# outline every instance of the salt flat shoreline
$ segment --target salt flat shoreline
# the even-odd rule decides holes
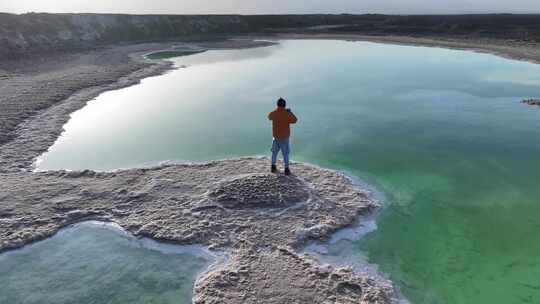
[[[195,287],[195,303],[286,303],[295,300],[304,303],[335,301],[342,303],[395,303],[398,298],[397,292],[387,280],[355,274],[351,269],[320,264],[314,259],[298,252],[311,240],[326,240],[337,230],[356,224],[359,216],[371,213],[379,206],[366,191],[360,189],[341,173],[301,163],[293,163],[296,175],[290,177],[268,173],[268,158],[242,158],[197,164],[164,165],[152,168],[133,169],[110,172],[76,171],[19,172],[0,175],[3,191],[0,195],[0,251],[15,249],[51,236],[64,227],[76,223],[90,220],[114,223],[136,236],[179,245],[200,245],[230,253],[230,259],[198,278]]]
[[[116,46],[82,53],[36,59],[32,61],[0,63],[0,148],[0,180],[3,190],[0,195],[0,251],[13,249],[50,236],[63,227],[80,221],[97,220],[114,222],[135,235],[178,244],[200,244],[233,252],[229,262],[197,279],[194,303],[280,303],[297,300],[303,303],[324,302],[357,303],[360,298],[369,303],[391,303],[396,301],[395,291],[389,283],[353,273],[350,269],[321,265],[316,261],[297,252],[307,240],[326,240],[337,230],[354,224],[358,216],[372,212],[376,205],[365,193],[337,172],[298,163],[296,186],[285,190],[302,203],[299,209],[289,207],[286,202],[278,206],[222,206],[217,196],[207,197],[208,188],[219,188],[226,192],[238,186],[262,187],[255,201],[264,202],[264,197],[273,195],[263,184],[286,185],[285,180],[267,174],[267,160],[248,158],[189,165],[168,165],[152,168],[123,170],[116,172],[32,172],[34,159],[48,149],[59,136],[71,113],[85,106],[88,101],[105,91],[118,89],[138,83],[141,79],[162,74],[173,68],[170,62],[161,60],[145,61],[141,55],[152,51],[171,48],[172,42]],[[212,49],[254,47],[269,45],[252,39],[335,39],[462,49],[489,53],[508,58],[540,63],[540,48],[536,45],[514,45],[506,41],[475,42],[460,40],[384,36],[279,34],[271,36],[251,36],[232,41],[185,44],[184,47],[198,47]],[[303,193],[304,185],[310,185],[317,193]],[[245,195],[233,191],[233,197]],[[290,282],[299,282],[291,289]]]

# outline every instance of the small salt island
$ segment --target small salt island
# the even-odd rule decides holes
[[[522,100],[522,103],[530,105],[539,106],[540,106],[540,98],[528,98],[530,99],[526,99]]]

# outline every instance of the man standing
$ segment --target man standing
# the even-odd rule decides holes
[[[276,173],[277,169],[276,165],[278,152],[281,151],[282,153],[285,166],[285,175],[290,175],[289,162],[289,148],[290,124],[296,123],[297,119],[290,109],[286,109],[286,102],[282,97],[277,102],[277,109],[268,114],[268,119],[272,121],[272,131],[273,135],[272,154],[271,172]]]

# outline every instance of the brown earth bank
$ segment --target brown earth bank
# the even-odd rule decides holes
[[[191,39],[197,36],[285,32],[333,32],[378,35],[433,36],[441,37],[445,36],[506,39],[525,41],[540,41],[540,15],[487,14],[481,15],[391,15],[369,14],[360,15],[342,14],[288,15],[135,15],[113,14],[58,14],[32,13],[19,15],[0,13],[0,58],[17,58],[36,53],[86,49],[101,45],[123,42],[146,41],[162,41],[166,39]]]

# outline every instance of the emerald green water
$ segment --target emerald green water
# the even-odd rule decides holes
[[[138,240],[100,225],[83,224],[63,231],[53,237],[22,249],[0,254],[0,303],[21,304],[49,304],[76,303],[80,304],[105,303],[177,304],[191,303],[192,291],[195,276],[210,264],[207,258],[176,246],[160,245],[155,242]]]
[[[176,65],[189,67],[144,80],[140,85],[103,94],[83,109],[73,114],[64,134],[38,162],[37,169],[94,169],[105,170],[153,164],[163,161],[199,161],[249,155],[268,155],[270,146],[270,126],[266,116],[279,96],[285,97],[301,121],[293,128],[292,149],[294,159],[343,170],[367,180],[386,195],[385,208],[377,220],[378,229],[360,240],[349,242],[356,253],[364,255],[400,287],[404,295],[414,303],[540,303],[540,157],[540,109],[519,104],[520,98],[540,96],[540,66],[472,52],[356,42],[314,41],[282,41],[280,45],[249,50],[213,51],[175,59]]]

